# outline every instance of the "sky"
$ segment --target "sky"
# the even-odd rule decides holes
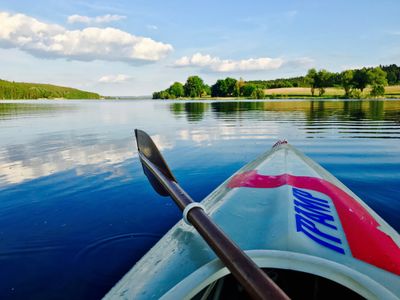
[[[109,1],[57,0],[15,0],[11,1],[0,1],[0,79],[17,81],[58,84],[96,92],[106,96],[130,96],[149,95],[153,92],[165,89],[175,81],[185,82],[188,76],[198,75],[210,86],[218,79],[228,77],[263,80],[304,75],[309,68],[325,69],[336,72],[351,68],[392,64],[400,64],[400,0],[337,0],[237,1],[145,0],[137,1],[119,0]]]

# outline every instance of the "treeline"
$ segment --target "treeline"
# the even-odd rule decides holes
[[[185,84],[178,82],[173,83],[170,87],[165,90],[153,93],[153,99],[173,99],[185,97],[189,98],[200,97],[245,97],[257,99],[261,99],[264,98],[264,94],[263,89],[252,83],[247,83],[242,79],[238,80],[228,77],[224,79],[219,79],[214,85],[210,86],[204,83],[204,81],[198,76],[189,76]]]
[[[253,84],[258,87],[264,89],[282,88],[299,87],[307,87],[307,83],[305,80],[305,76],[301,76],[297,77],[287,78],[282,78],[271,80],[257,80],[245,81],[248,83]]]
[[[318,71],[315,69],[310,69],[305,77],[305,82],[311,87],[311,95],[314,96],[316,90],[318,90],[318,96],[323,96],[326,87],[330,87],[334,86],[343,88],[345,92],[344,98],[361,98],[363,90],[368,86],[371,86],[370,96],[374,97],[379,96],[383,96],[385,92],[384,86],[388,85],[387,74],[381,67],[376,67],[374,68],[365,68],[353,70],[346,70],[340,73],[333,73],[323,69]]]
[[[209,86],[198,76],[190,76],[184,84],[176,82],[165,90],[153,93],[153,99],[167,99],[205,97],[242,97],[260,99],[265,97],[263,90],[277,88],[305,87],[309,87],[313,97],[318,90],[318,96],[323,96],[327,87],[335,87],[344,89],[346,98],[360,98],[366,86],[371,86],[370,96],[374,97],[384,95],[385,91],[384,86],[400,84],[400,67],[393,63],[392,65],[348,70],[336,73],[325,70],[310,69],[306,75],[292,78],[284,78],[272,80],[259,80],[245,81],[242,79],[237,80],[229,77],[217,80],[215,84]]]
[[[247,83],[251,83],[263,89],[283,88],[298,87],[310,87],[310,83],[307,81],[306,76],[300,76],[298,77],[286,78],[282,78],[271,80],[257,80],[247,81]],[[388,85],[395,85],[400,84],[400,67],[395,64],[393,64],[386,66],[381,65],[379,66],[387,75],[387,81]],[[340,87],[342,83],[341,78],[343,72],[337,73],[332,72],[328,82],[328,87]],[[368,71],[374,68],[364,68],[360,70]],[[361,69],[352,69],[351,71],[355,72]]]
[[[0,80],[0,99],[34,99],[45,98],[52,99],[56,98],[75,99],[99,99],[100,95],[96,93],[89,92],[71,88],[58,86],[47,84],[24,83],[20,82],[13,82],[2,80]]]

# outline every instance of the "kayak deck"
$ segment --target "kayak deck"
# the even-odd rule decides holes
[[[236,173],[206,198],[202,202],[211,218],[262,268],[273,268],[299,271],[320,276],[342,284],[366,298],[398,299],[400,295],[400,262],[399,235],[392,228],[346,187],[328,172],[288,144],[279,144],[270,151],[244,167]],[[180,221],[135,265],[105,297],[105,299],[180,299],[193,297],[207,286],[228,274],[228,270],[223,266],[209,247],[192,227]]]

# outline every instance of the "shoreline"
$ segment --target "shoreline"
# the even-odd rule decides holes
[[[118,98],[120,97],[112,98],[89,99],[83,98],[79,99],[57,98],[58,99],[50,98],[26,99],[0,99],[0,103],[2,101],[45,101],[53,102],[66,101],[87,101],[91,100],[96,101],[136,101],[140,100],[173,101],[240,101],[258,101],[281,100],[339,100],[343,101],[350,100],[354,101],[359,100],[364,101],[379,100],[383,101],[388,100],[400,100],[400,95],[390,95],[383,97],[374,97],[352,98],[336,97],[332,96],[324,97],[313,96],[315,97],[307,96],[302,96],[286,95],[284,96],[279,96],[260,98],[260,99],[241,97],[195,97],[193,98],[185,97],[170,99],[155,99],[143,97],[143,98],[136,97],[128,98]]]
[[[395,99],[400,99],[400,85],[394,85],[390,86],[386,86],[385,89],[386,93],[382,96],[374,97],[370,96],[371,87],[366,87],[362,93],[360,98],[347,98],[343,95],[345,94],[343,89],[335,87],[329,87],[325,89],[325,93],[321,96],[316,95],[312,96],[311,93],[310,88],[306,87],[278,88],[270,89],[263,89],[264,97],[257,99],[253,97],[213,97],[209,96],[192,98],[188,97],[182,97],[166,99],[158,99],[161,100],[257,100],[280,99],[292,99],[315,100],[326,100],[335,99],[339,100],[354,99],[364,100]]]

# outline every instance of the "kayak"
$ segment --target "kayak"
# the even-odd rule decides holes
[[[330,173],[285,141],[279,141],[267,152],[235,173],[200,203],[212,220],[291,298],[314,299],[331,298],[332,295],[355,299],[363,297],[369,299],[400,299],[400,235],[358,197]],[[243,294],[243,288],[233,279],[229,271],[190,223],[181,219],[144,257],[105,295],[104,299],[222,299]]]

